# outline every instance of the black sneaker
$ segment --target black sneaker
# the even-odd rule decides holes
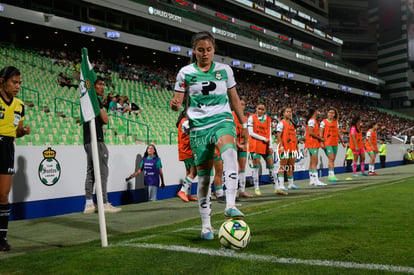
[[[4,252],[5,251],[9,251],[11,248],[9,244],[8,243],[6,238],[2,238],[4,239],[0,239],[0,251]]]
[[[221,197],[217,197],[217,201],[220,203],[226,203],[226,197],[224,196],[219,196]]]

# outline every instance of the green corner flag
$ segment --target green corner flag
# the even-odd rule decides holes
[[[81,116],[81,123],[87,122],[93,119],[100,114],[100,108],[97,96],[94,88],[94,84],[97,78],[97,77],[89,61],[87,48],[82,48],[82,58],[80,75],[79,96],[80,100]]]

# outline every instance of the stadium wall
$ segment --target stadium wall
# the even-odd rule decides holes
[[[84,183],[86,175],[86,155],[82,146],[16,146],[15,162],[16,174],[13,179],[13,184],[10,196],[10,200],[12,207],[11,220],[30,219],[59,215],[83,211],[85,201],[84,196]],[[147,145],[138,145],[136,146],[108,146],[109,152],[109,167],[108,190],[109,201],[115,205],[119,205],[143,202],[147,200],[142,174],[126,183],[125,178],[137,170]],[[177,145],[157,145],[157,150],[162,162],[166,187],[158,191],[158,199],[161,200],[174,197],[179,190],[180,184],[184,179],[185,171],[184,164],[178,161]],[[387,167],[401,165],[407,145],[388,145]],[[308,178],[308,169],[309,158],[301,145],[299,156],[295,165],[295,180]],[[344,173],[343,162],[346,150],[340,145],[335,164],[336,173]],[[320,151],[319,173],[323,176],[327,176],[327,156]],[[268,172],[262,160],[261,167],[261,184],[269,183]],[[250,182],[251,169],[247,164],[246,174]],[[193,184],[192,193],[196,193],[196,184]],[[276,165],[280,163],[276,159]]]

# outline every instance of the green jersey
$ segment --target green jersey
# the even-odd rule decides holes
[[[227,91],[236,85],[233,72],[229,65],[213,62],[209,71],[205,72],[201,71],[195,63],[185,66],[178,73],[175,85],[175,91],[184,93],[187,92],[189,97],[187,112],[191,131],[200,130],[210,128],[223,121],[233,121],[233,117],[231,111]]]

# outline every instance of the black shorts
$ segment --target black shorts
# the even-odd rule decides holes
[[[0,136],[0,174],[11,174],[11,175],[15,174],[14,163],[15,148],[14,147],[14,137]]]

